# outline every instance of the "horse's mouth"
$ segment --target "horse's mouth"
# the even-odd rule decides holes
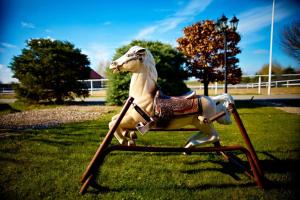
[[[112,66],[114,67],[110,67],[110,68],[114,74],[120,72],[120,70],[119,66]]]
[[[113,68],[112,71],[114,74],[118,72],[119,70],[117,68]]]

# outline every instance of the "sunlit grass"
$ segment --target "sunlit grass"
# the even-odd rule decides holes
[[[299,172],[300,130],[300,116],[286,113],[282,111],[267,107],[260,107],[254,104],[247,104],[243,103],[238,110],[261,160],[266,176],[270,182],[268,188],[262,191],[257,188],[253,180],[249,179],[239,171],[223,161],[218,155],[205,153],[186,156],[174,153],[144,153],[112,152],[106,159],[100,171],[98,181],[106,190],[100,191],[90,188],[84,196],[79,195],[80,184],[80,177],[108,130],[107,124],[113,114],[109,114],[95,121],[65,125],[61,127],[42,130],[28,130],[19,132],[17,136],[6,137],[0,139],[0,196],[4,199],[217,199],[296,199],[298,170]],[[139,136],[137,145],[165,146],[182,146],[191,134],[186,132],[151,132],[144,136]],[[215,125],[221,136],[223,145],[244,144],[236,125],[225,126]]]

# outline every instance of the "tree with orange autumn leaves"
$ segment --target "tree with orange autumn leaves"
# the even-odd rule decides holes
[[[210,20],[198,22],[190,26],[184,27],[184,36],[177,39],[179,46],[177,47],[186,57],[188,59],[186,68],[191,76],[193,76],[201,80],[204,85],[204,95],[208,96],[208,84],[211,82],[220,81],[224,81],[224,35],[216,30],[216,26],[215,22]],[[241,38],[239,34],[233,30],[229,28],[226,34],[227,40],[227,77],[228,83],[235,84],[240,82],[242,73],[240,69],[237,64],[240,60],[235,56],[241,52],[241,51],[237,45]]]

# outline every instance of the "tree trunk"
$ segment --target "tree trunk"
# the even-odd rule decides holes
[[[207,96],[208,96],[208,87],[209,83],[206,81],[207,82],[203,82],[204,86],[204,95]]]
[[[204,89],[204,94],[205,96],[209,96],[208,93],[208,84],[209,86],[208,74],[207,70],[204,69],[203,79]]]

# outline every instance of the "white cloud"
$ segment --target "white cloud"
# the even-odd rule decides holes
[[[205,10],[208,5],[213,1],[211,0],[191,0],[187,6],[177,12],[175,15],[180,16],[188,16],[195,15],[199,13],[200,13]]]
[[[21,24],[22,28],[27,28],[32,29],[36,28],[34,24],[22,21]]]
[[[54,32],[50,29],[45,29],[45,32],[47,33],[51,33]]]
[[[192,19],[192,18],[206,9],[208,5],[213,1],[211,0],[191,0],[186,6],[179,10],[171,16],[161,20],[152,25],[150,25],[139,31],[135,38],[138,39],[143,39],[147,38],[156,32],[158,32],[163,33],[174,29],[180,24],[187,21]]]
[[[163,20],[160,24],[160,31],[164,33],[165,32],[166,32],[175,28],[181,23],[187,20],[189,18],[185,17],[173,17],[175,18],[170,18]]]
[[[50,40],[53,41],[56,39],[48,35],[48,36],[45,38]]]
[[[254,32],[271,25],[272,7],[272,5],[267,5],[269,6],[266,6],[254,8],[245,12],[238,14],[238,17],[240,20],[238,28],[238,31],[242,33],[242,34],[246,34]],[[278,3],[275,7],[275,19],[274,17],[275,22],[279,21],[289,16],[291,13],[282,3]]]
[[[146,38],[148,36],[154,33],[159,27],[158,25],[153,25],[155,26],[150,26],[145,28],[140,31],[139,32],[135,38],[138,39]]]
[[[3,43],[0,43],[3,47],[12,49],[13,48],[17,48],[17,46],[9,43],[1,42]]]
[[[111,21],[107,21],[102,24],[106,26],[108,25],[111,25]]]
[[[12,78],[13,74],[11,70],[9,68],[2,64],[0,64],[0,82],[4,83],[17,82],[17,80],[18,79]]]
[[[114,49],[111,47],[102,45],[97,43],[92,43],[94,44],[91,44],[86,48],[82,50],[82,53],[86,54],[88,57],[91,63],[90,65],[94,70],[98,70],[98,66],[100,62],[107,62],[111,60]]]

